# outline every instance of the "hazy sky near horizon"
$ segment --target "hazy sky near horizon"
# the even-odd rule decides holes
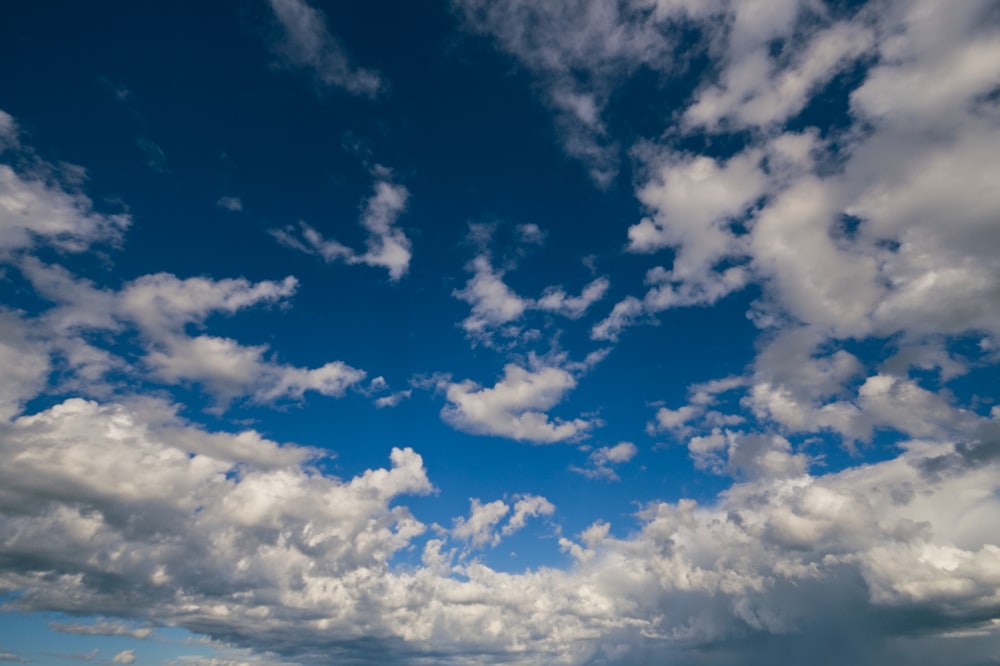
[[[993,1],[470,0],[354,3],[295,0],[87,3],[50,0],[6,9],[0,33],[0,661],[48,664],[682,664],[1000,664],[1000,610],[1000,7]]]

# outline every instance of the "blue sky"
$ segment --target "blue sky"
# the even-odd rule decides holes
[[[237,0],[215,3],[32,3],[7,10],[0,34],[0,661],[48,664],[645,664],[842,663],[995,664],[1000,647],[1000,353],[1000,18],[993,3],[674,0],[456,0],[438,3]]]

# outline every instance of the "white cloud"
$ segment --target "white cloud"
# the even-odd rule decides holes
[[[368,232],[367,249],[364,253],[359,253],[337,241],[324,238],[317,230],[301,221],[298,229],[292,226],[270,231],[272,235],[282,244],[297,250],[318,256],[328,262],[342,260],[349,264],[363,264],[387,269],[391,280],[398,281],[408,270],[412,255],[410,239],[395,225],[399,216],[406,210],[409,194],[405,187],[385,180],[378,180],[375,184],[375,193],[367,200],[361,222]]]
[[[550,287],[545,290],[542,296],[533,304],[537,309],[560,314],[572,319],[577,319],[583,316],[592,304],[602,299],[611,283],[605,278],[599,277],[585,286],[579,296],[569,296],[560,287]]]
[[[337,361],[312,369],[283,365],[265,359],[268,346],[245,346],[232,339],[202,335],[194,337],[176,337],[168,340],[162,347],[151,350],[143,360],[155,377],[168,383],[191,381],[201,383],[224,403],[237,397],[248,395],[255,401],[266,403],[284,399],[301,399],[308,389],[327,396],[341,397],[346,389],[362,381],[367,373]]]
[[[909,617],[903,635],[931,637],[963,627],[981,627],[980,618],[1000,608],[995,579],[1000,456],[990,438],[962,444],[928,440],[907,442],[898,458],[819,477],[805,475],[781,438],[748,433],[722,438],[727,464],[745,477],[714,504],[652,502],[640,511],[638,528],[627,538],[613,537],[609,523],[599,522],[559,546],[577,560],[575,567],[502,574],[476,560],[440,569],[441,561],[397,569],[389,565],[392,554],[411,545],[424,528],[403,506],[392,505],[402,495],[432,489],[417,453],[394,449],[391,467],[340,481],[300,467],[295,455],[269,469],[215,454],[220,437],[238,452],[242,435],[209,432],[163,420],[164,414],[145,408],[72,400],[0,427],[0,452],[9,463],[0,468],[2,554],[31,554],[0,572],[0,585],[25,591],[10,601],[13,608],[129,615],[266,650],[281,636],[284,654],[292,660],[318,648],[349,661],[356,639],[379,642],[395,661],[416,661],[432,650],[437,659],[491,662],[521,651],[525,663],[588,663],[613,644],[627,663],[651,647],[662,656],[716,645],[734,635],[755,637],[794,653],[801,642],[811,646],[829,617],[873,627],[888,613]],[[486,545],[521,528],[526,518],[555,511],[545,498],[527,495],[489,503],[473,502],[469,517],[455,521],[456,540]],[[877,632],[865,635],[879,659],[902,648]],[[279,451],[304,452],[262,441],[264,456],[279,459]],[[631,458],[625,448],[608,459]],[[440,539],[426,542],[440,553]]]
[[[148,639],[154,631],[151,627],[136,627],[126,623],[115,621],[102,620],[91,624],[79,623],[50,622],[49,626],[52,630],[62,633],[81,635],[108,636],[126,636],[138,639]]]
[[[463,289],[452,292],[455,297],[472,305],[471,313],[461,323],[462,327],[470,337],[478,342],[492,344],[493,336],[498,333],[510,337],[521,336],[521,328],[515,324],[529,311],[538,311],[561,315],[570,319],[579,319],[596,302],[602,299],[611,284],[606,277],[598,277],[583,287],[579,296],[571,296],[560,286],[550,286],[545,288],[538,300],[520,296],[503,281],[504,271],[494,268],[489,251],[484,251],[473,258],[466,268],[473,273]]]
[[[542,3],[508,0],[489,2],[481,0],[460,0],[454,3],[467,30],[492,37],[503,51],[511,54],[542,82],[542,101],[551,108],[566,153],[584,162],[594,183],[607,188],[617,175],[620,149],[608,132],[602,113],[614,86],[623,76],[644,64],[657,66],[670,60],[671,42],[652,21],[644,21],[645,12],[636,12],[628,4],[587,0],[564,0]]]
[[[366,373],[337,360],[316,368],[304,368],[277,362],[266,345],[245,345],[233,339],[206,335],[189,335],[186,327],[203,327],[208,317],[217,313],[232,314],[255,305],[279,303],[293,295],[299,283],[291,275],[283,280],[252,283],[244,279],[179,278],[166,272],[143,276],[126,284],[117,292],[102,290],[86,281],[76,279],[66,271],[29,258],[22,261],[21,270],[29,278],[37,291],[58,304],[42,316],[53,345],[67,355],[76,374],[98,384],[103,374],[121,363],[98,348],[69,345],[81,332],[98,331],[117,333],[137,327],[145,350],[141,366],[132,366],[133,371],[145,367],[150,377],[169,384],[198,383],[217,398],[220,408],[243,396],[260,403],[301,399],[307,390],[335,398],[363,380]]]
[[[873,35],[867,27],[849,22],[835,24],[819,31],[795,54],[780,53],[780,60],[768,54],[768,42],[762,42],[752,51],[733,56],[717,85],[711,86],[700,92],[697,99],[684,113],[684,121],[693,126],[705,126],[712,130],[725,120],[737,127],[766,126],[783,121],[802,110],[812,95],[838,72],[866,53],[873,46]],[[784,49],[795,49],[795,40],[788,40]]]
[[[377,72],[354,65],[351,58],[342,45],[328,30],[324,14],[302,0],[270,0],[270,6],[283,31],[282,37],[273,46],[287,66],[308,69],[322,85],[338,87],[355,95],[374,97],[386,90],[387,85]]]
[[[395,392],[388,395],[376,398],[374,402],[375,406],[379,408],[394,407],[404,400],[410,398],[413,390],[407,389],[401,391]]]
[[[516,496],[513,513],[502,531],[502,536],[508,536],[524,527],[528,518],[533,517],[552,515],[555,511],[555,506],[545,498],[537,495],[524,494]]]
[[[127,664],[131,664],[135,662],[136,658],[134,650],[124,650],[117,653],[112,659],[112,663]]]
[[[601,478],[614,481],[620,479],[614,470],[614,466],[630,461],[638,452],[638,448],[633,443],[624,441],[610,447],[602,447],[592,451],[588,457],[588,467],[571,467],[572,470],[589,478],[596,479]]]
[[[468,334],[475,336],[482,335],[490,328],[518,320],[528,307],[528,302],[513,292],[502,280],[502,273],[498,274],[491,264],[489,255],[478,255],[469,265],[474,274],[463,289],[454,291],[454,296],[471,304],[473,312],[462,322],[462,326]]]
[[[49,352],[42,343],[31,339],[31,328],[17,313],[0,309],[0,366],[3,370],[4,380],[0,385],[0,419],[9,419],[20,412],[25,402],[38,394],[47,382],[50,365]]]
[[[483,388],[470,380],[457,383],[443,380],[439,385],[444,391],[449,404],[440,412],[444,421],[456,429],[473,434],[501,436],[538,444],[551,443],[581,438],[595,425],[596,421],[579,418],[571,420],[551,419],[544,413],[560,402],[566,394],[576,386],[576,380],[571,373],[557,367],[541,367],[536,370],[529,370],[512,363],[505,366],[503,377],[492,387]]]
[[[226,196],[224,195],[219,198],[216,203],[216,207],[233,212],[241,212],[243,209],[243,204],[240,197],[232,196]]]
[[[117,244],[131,223],[131,217],[126,213],[107,214],[95,211],[93,201],[79,189],[86,176],[82,168],[72,165],[62,164],[57,167],[39,160],[31,151],[19,145],[16,121],[8,114],[0,109],[0,154],[9,150],[24,153],[20,169],[0,162],[0,253],[32,248],[40,244],[46,244],[66,252],[82,252],[99,243]]]
[[[497,525],[510,510],[510,506],[501,500],[497,500],[483,505],[477,498],[471,498],[470,503],[470,513],[468,518],[457,518],[451,531],[453,537],[468,541],[472,547],[479,547],[488,544],[495,546],[499,543],[501,536],[495,529]]]

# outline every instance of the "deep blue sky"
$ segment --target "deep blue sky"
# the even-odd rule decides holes
[[[1000,198],[997,162],[1000,20],[989,2],[852,3],[607,0],[328,3],[317,0],[243,0],[217,3],[31,3],[7,9],[0,33],[0,348],[3,471],[0,486],[0,660],[46,663],[425,663],[753,663],[827,644],[830,661],[981,664],[997,645],[997,490]]]

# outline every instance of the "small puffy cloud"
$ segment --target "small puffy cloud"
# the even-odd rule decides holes
[[[381,396],[375,399],[374,402],[375,406],[379,408],[394,407],[404,400],[409,399],[412,394],[412,389],[407,389],[401,391],[395,392],[385,396]]]
[[[473,434],[494,435],[539,444],[559,442],[579,438],[596,425],[596,421],[579,418],[568,421],[560,419],[550,420],[545,412],[560,402],[568,392],[576,386],[576,379],[568,371],[555,367],[542,367],[533,371],[512,363],[505,366],[503,377],[492,387],[482,387],[470,380],[459,383],[444,381],[439,385],[444,391],[449,404],[442,409],[441,416],[445,422],[459,430]]]
[[[556,507],[545,498],[537,495],[524,494],[515,496],[512,513],[510,504],[502,500],[498,500],[484,504],[478,498],[470,498],[470,516],[456,518],[450,535],[454,538],[467,542],[471,548],[479,548],[486,545],[494,547],[504,538],[524,528],[528,518],[553,515]],[[507,515],[511,515],[506,524],[500,528],[500,524]]]
[[[485,334],[489,328],[508,323],[519,319],[528,307],[528,302],[516,294],[502,281],[502,273],[498,273],[491,264],[488,255],[479,255],[470,264],[473,275],[463,289],[454,291],[454,296],[472,305],[472,312],[462,323],[463,329],[470,335],[477,336]]]
[[[241,212],[243,209],[243,204],[240,197],[232,196],[222,196],[217,200],[216,205],[218,208],[233,212]]]
[[[112,663],[123,664],[131,664],[135,662],[136,658],[134,650],[124,650],[117,653],[112,659]]]
[[[406,187],[383,180],[378,180],[375,185],[375,194],[367,200],[361,223],[368,232],[366,252],[358,252],[334,240],[324,238],[316,229],[302,221],[297,228],[293,226],[272,230],[271,234],[283,245],[322,258],[325,262],[343,261],[349,264],[361,264],[384,268],[388,271],[391,280],[398,281],[408,270],[412,255],[410,239],[396,225],[397,218],[406,210],[409,194]]]
[[[638,449],[633,443],[624,441],[610,447],[602,447],[592,451],[588,457],[588,467],[570,467],[573,471],[592,479],[604,479],[616,482],[619,478],[614,469],[616,465],[628,462],[638,453]]]
[[[579,319],[592,304],[603,298],[610,284],[606,278],[601,277],[594,280],[584,287],[580,295],[575,297],[567,295],[561,288],[553,287],[546,289],[542,296],[533,305],[540,310],[560,314],[571,319]]]
[[[0,651],[0,661],[9,662],[22,663],[26,663],[30,662],[30,660],[15,653],[6,651]]]
[[[461,326],[472,339],[489,344],[495,332],[517,335],[522,332],[517,323],[529,311],[547,312],[573,319],[581,318],[593,304],[603,298],[610,284],[607,278],[599,277],[583,287],[579,296],[568,295],[562,287],[556,286],[547,287],[539,298],[533,299],[520,296],[503,281],[504,271],[494,268],[489,252],[481,252],[466,266],[472,274],[464,288],[453,292],[455,297],[472,305],[470,314],[462,321]]]
[[[537,495],[524,494],[517,496],[513,509],[513,513],[507,523],[502,530],[502,535],[507,536],[523,528],[528,518],[533,517],[552,515],[555,511],[555,506],[545,498]]]
[[[309,70],[320,84],[339,88],[355,95],[374,97],[386,90],[386,83],[376,71],[356,66],[342,44],[328,30],[324,14],[303,0],[270,0],[270,6],[282,30],[282,36],[273,46],[285,66]]]
[[[466,518],[457,518],[451,531],[451,535],[455,538],[467,541],[474,547],[479,547],[488,543],[493,546],[497,545],[501,539],[500,534],[494,531],[496,526],[509,511],[511,507],[500,499],[483,505],[478,499],[473,498],[470,501],[470,515]]]
[[[516,230],[522,243],[531,244],[541,244],[544,242],[546,235],[537,224],[530,223],[516,225]]]

